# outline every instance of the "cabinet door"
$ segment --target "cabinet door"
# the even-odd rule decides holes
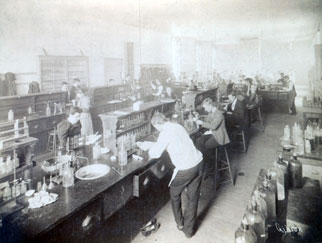
[[[73,215],[72,215],[66,220],[58,225],[53,229],[49,232],[37,239],[36,242],[82,242],[83,239],[90,234],[97,228],[99,228],[101,222],[102,216],[102,199],[98,199],[81,209]]]
[[[318,166],[309,165],[303,164],[303,177],[308,177],[315,180],[318,180],[320,184],[320,190],[322,187],[322,167]]]
[[[159,181],[164,178],[170,171],[170,165],[168,161],[164,158],[158,161],[153,165],[147,169],[134,175],[133,182],[133,194],[135,197],[139,197],[143,195],[145,191],[146,191],[154,185],[161,182]]]
[[[128,176],[108,190],[103,194],[103,220],[106,220],[118,210],[124,206],[132,197],[132,176]]]

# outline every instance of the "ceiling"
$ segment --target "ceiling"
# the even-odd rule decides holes
[[[42,4],[46,4],[57,11],[64,12],[67,14],[81,16],[85,20],[95,19],[101,21],[106,21],[107,23],[118,22],[133,26],[158,30],[162,32],[166,32],[177,37],[190,37],[195,39],[221,42],[234,41],[238,41],[242,38],[254,38],[259,37],[265,39],[269,39],[285,41],[292,41],[312,39],[316,33],[320,23],[322,23],[322,0],[158,0],[81,0],[41,0]],[[36,4],[37,0],[19,0],[22,1],[29,1]]]

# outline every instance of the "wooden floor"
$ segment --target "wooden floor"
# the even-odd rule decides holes
[[[160,229],[155,233],[145,238],[140,233],[131,241],[134,243],[150,243],[154,242],[181,243],[185,242],[208,243],[230,243],[234,242],[234,235],[235,231],[239,226],[259,172],[261,168],[269,169],[278,155],[276,151],[278,146],[279,140],[283,133],[283,129],[286,124],[291,125],[296,121],[302,120],[302,115],[300,111],[296,117],[288,114],[278,114],[274,113],[268,114],[264,114],[265,118],[265,132],[261,132],[257,123],[251,128],[249,145],[247,153],[230,153],[231,163],[233,171],[235,175],[235,184],[234,188],[229,182],[220,186],[215,194],[214,187],[213,178],[209,177],[202,183],[201,194],[198,213],[198,229],[194,237],[188,240],[181,231],[178,231],[172,215],[171,206],[169,202],[157,213],[156,217],[161,224]]]

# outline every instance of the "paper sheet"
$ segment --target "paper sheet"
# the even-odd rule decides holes
[[[155,143],[156,142],[143,141],[145,142],[138,142],[137,145],[141,150],[146,151],[150,149]]]
[[[207,130],[203,135],[211,135],[212,133],[212,131],[211,130]]]

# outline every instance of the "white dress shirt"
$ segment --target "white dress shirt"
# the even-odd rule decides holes
[[[175,168],[172,178],[169,184],[170,185],[172,181],[175,177],[179,169],[180,170],[186,170],[194,167],[202,161],[203,157],[201,152],[194,146],[193,142],[184,127],[176,123],[166,122],[162,130],[159,135],[157,142],[149,149],[149,153],[150,157],[155,158],[159,158],[165,149],[166,149]]]
[[[235,110],[235,106],[237,101],[237,99],[236,97],[232,103],[231,108],[232,112],[233,111]]]

